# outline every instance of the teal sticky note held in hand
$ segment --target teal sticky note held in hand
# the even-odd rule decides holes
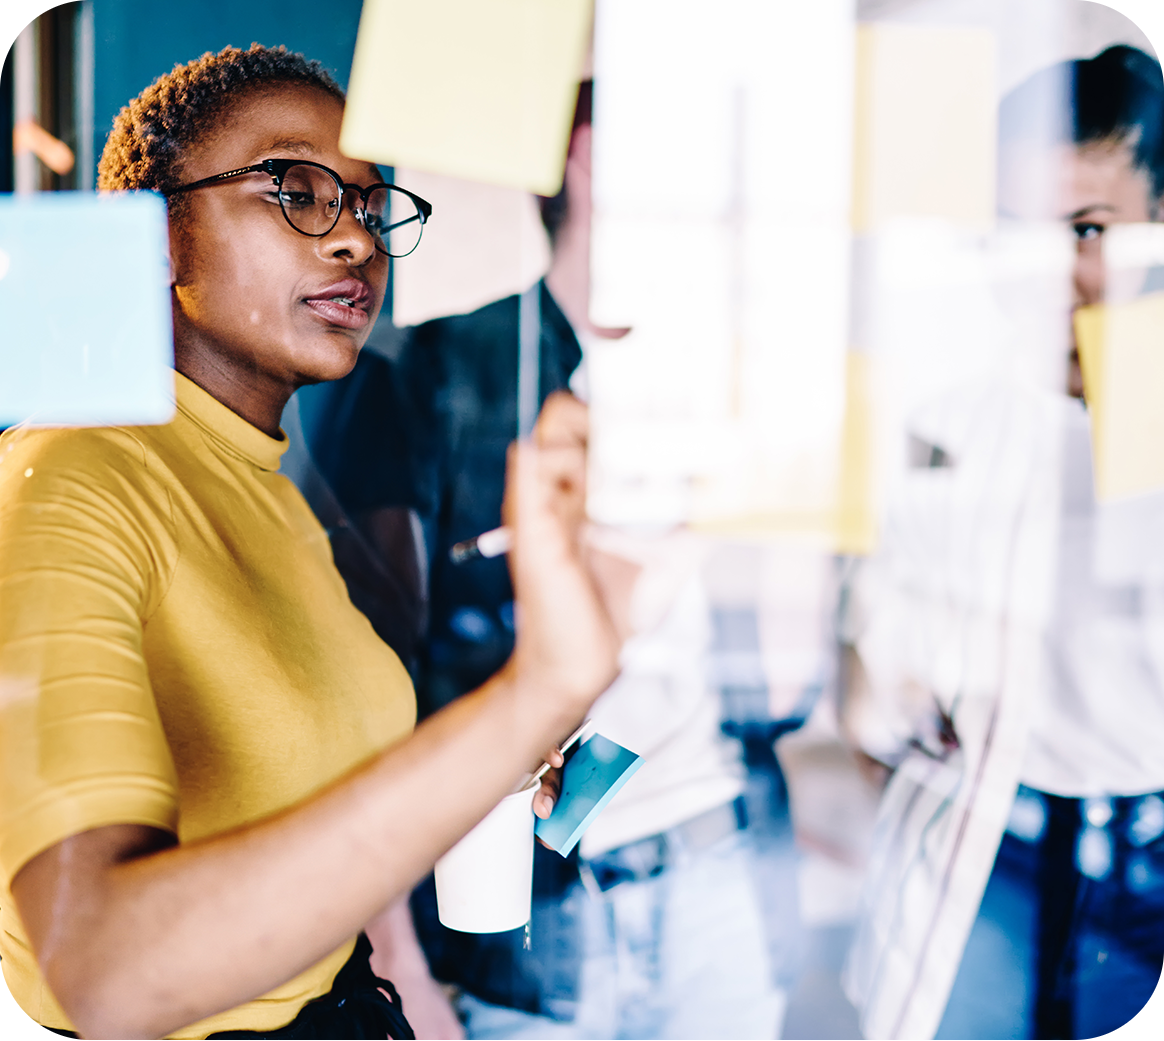
[[[549,818],[537,820],[534,832],[541,840],[563,856],[567,856],[590,824],[640,766],[643,757],[598,734],[593,734],[567,761],[563,770],[561,793]]]

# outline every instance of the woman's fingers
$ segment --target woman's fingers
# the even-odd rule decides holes
[[[563,538],[571,545],[575,545],[585,510],[585,453],[581,447],[540,447],[527,443],[510,445],[507,473],[507,490],[503,508],[503,519],[515,534],[514,551],[520,556],[523,541],[527,549],[534,544],[531,538],[549,537],[554,546]]]
[[[515,539],[508,559],[516,597],[517,644],[514,663],[522,677],[547,695],[555,691],[567,697],[578,715],[612,680],[617,670],[618,641],[592,576],[582,558],[580,530],[585,513],[585,469],[586,408],[565,394],[550,396],[532,442],[511,446],[503,516]]]
[[[534,814],[543,819],[548,818],[560,794],[561,786],[561,768],[553,768],[543,775],[541,787],[534,799]]]
[[[588,441],[589,419],[589,408],[577,398],[565,391],[556,391],[548,396],[539,415],[533,434],[533,441],[540,447],[585,447]]]
[[[536,524],[547,513],[567,522],[572,537],[584,517],[585,507],[586,445],[588,433],[588,408],[566,392],[555,392],[548,397],[541,412],[530,443],[511,447],[507,479],[507,493],[503,512],[506,523],[513,527],[523,522]],[[519,504],[524,504],[528,514],[524,518],[516,515]]]

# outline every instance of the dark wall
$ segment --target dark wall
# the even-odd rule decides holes
[[[50,70],[39,77],[36,110],[41,124],[78,154],[76,58],[77,21],[82,4],[75,2],[60,5],[42,15],[39,20],[38,49],[38,63],[42,70]],[[39,187],[43,190],[75,189],[78,184],[77,168],[59,176],[41,165],[39,169]]]
[[[348,80],[362,0],[195,0],[94,0],[95,51],[94,160],[99,158],[114,117],[123,105],[161,74],[208,51],[217,51],[228,44],[245,48],[255,41],[270,46],[281,44],[322,62],[345,88]]]
[[[13,139],[13,85],[10,60],[6,58],[0,72],[0,192],[11,192],[14,186]]]

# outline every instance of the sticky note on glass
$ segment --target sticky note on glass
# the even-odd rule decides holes
[[[857,80],[854,152],[854,225],[859,232],[876,231],[895,217],[944,218],[961,227],[978,230],[992,227],[995,217],[997,91],[995,35],[988,30],[968,27],[940,27],[883,23],[862,25],[857,33]]]
[[[152,193],[118,193],[110,195],[47,192],[24,196],[0,196],[0,400],[0,427],[24,421],[46,425],[154,424],[169,421],[174,411],[172,314],[168,267],[168,226],[164,199]]]
[[[535,834],[563,856],[567,856],[596,817],[641,765],[643,757],[598,734],[593,734],[568,760],[563,770],[561,793],[550,816],[536,821]]]
[[[1075,329],[1087,403],[1091,415],[1094,472],[1097,498],[1108,501],[1164,489],[1164,408],[1160,407],[1164,386],[1164,293],[1153,293],[1128,302],[1079,308],[1075,316]]]
[[[841,436],[834,546],[836,552],[853,555],[868,554],[875,549],[878,535],[876,461],[874,448],[876,433],[876,406],[870,370],[871,360],[868,354],[849,352],[846,357],[846,403]]]
[[[341,135],[341,150],[350,156],[553,196],[560,189],[579,82],[589,42],[593,0],[366,0],[361,18]]]

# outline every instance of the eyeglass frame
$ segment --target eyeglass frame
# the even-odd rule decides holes
[[[183,185],[162,193],[167,199],[177,194],[223,182],[250,173],[267,173],[279,190],[280,210],[288,225],[298,233],[310,237],[322,238],[333,231],[342,213],[344,193],[350,188],[358,195],[365,206],[354,207],[353,211],[362,227],[366,228],[368,198],[373,191],[382,188],[403,193],[417,205],[418,215],[388,227],[387,232],[419,218],[421,235],[408,253],[395,256],[377,244],[378,236],[372,235],[374,245],[378,252],[395,259],[407,256],[417,248],[425,226],[432,213],[432,205],[416,194],[396,185],[378,182],[366,188],[344,182],[338,173],[325,165],[309,160],[282,158],[268,158],[260,163],[214,175]],[[318,233],[305,232],[293,223],[284,206],[281,188],[286,174],[292,167],[301,165],[317,168],[328,174],[339,188],[338,204],[333,222],[325,231]]]

